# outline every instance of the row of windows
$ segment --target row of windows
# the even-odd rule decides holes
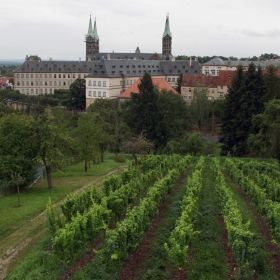
[[[22,89],[21,92],[23,94],[27,94],[27,96],[30,92],[31,95],[34,95],[34,93],[37,94],[53,94],[53,89],[48,89],[50,90],[46,89],[34,89],[36,90],[32,89],[31,90],[27,89]]]
[[[38,78],[39,76],[40,75],[40,78],[53,78],[51,77],[56,78],[71,78],[71,75],[72,75],[72,78],[76,78],[76,76],[79,78],[81,78],[81,74],[76,75],[76,74],[44,74],[44,75],[42,74],[30,74],[30,78]],[[17,78],[19,79],[20,77],[23,78],[27,78],[27,79],[29,78],[29,74],[21,74],[21,77],[20,74],[17,74]],[[86,76],[86,74],[84,74],[84,79]]]
[[[17,86],[40,86],[38,85],[43,86],[43,85],[46,86],[66,86],[67,83],[67,86],[70,86],[70,81],[62,81],[64,82],[60,81],[53,81],[55,82],[49,81],[50,82],[44,81],[46,82],[40,81],[41,82],[37,81],[31,81],[29,84],[29,81],[21,81],[21,83],[19,82],[17,82]]]
[[[89,80],[88,82],[88,86],[96,86],[96,81],[93,81]],[[106,87],[106,81],[103,81],[103,87]],[[101,81],[98,81],[98,86],[101,87]]]
[[[171,82],[171,78],[168,78],[167,81],[170,82]],[[172,82],[175,82],[175,78],[172,78]],[[176,80],[178,83],[179,78],[177,78]]]
[[[212,68],[211,72],[211,75],[216,75],[216,73],[218,77],[220,70],[213,70]],[[209,69],[205,69],[205,70],[204,74],[207,75],[209,75],[210,73]]]
[[[93,91],[93,95],[92,96],[92,91],[89,91],[88,96],[98,97],[96,96],[101,97],[101,91],[98,91],[98,95],[95,94],[97,94],[96,91]],[[103,97],[106,97],[106,92],[103,92]]]

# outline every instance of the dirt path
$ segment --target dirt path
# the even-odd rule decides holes
[[[28,221],[22,226],[0,242],[0,280],[3,280],[6,276],[10,263],[16,258],[20,251],[30,244],[37,236],[44,233],[45,229],[41,230],[45,222],[45,210],[43,212]],[[119,171],[124,169],[125,167],[122,166],[106,174],[91,181],[81,188],[71,193],[76,194],[90,187],[95,184],[100,184],[104,178]],[[58,206],[63,202],[65,198],[56,203],[56,206]]]

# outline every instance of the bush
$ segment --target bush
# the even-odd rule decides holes
[[[124,156],[122,155],[116,155],[113,159],[115,162],[124,163],[126,162],[126,160]]]

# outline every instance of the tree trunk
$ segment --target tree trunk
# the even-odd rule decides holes
[[[46,169],[48,184],[48,188],[51,189],[52,189],[52,182],[51,171],[51,167],[49,164],[47,167],[46,165]]]
[[[132,154],[133,156],[135,161],[135,165],[138,165],[138,161],[137,157],[133,152]]]
[[[21,206],[20,201],[20,190],[19,186],[17,186],[18,200],[18,207],[20,207]]]
[[[88,166],[87,162],[88,162],[85,158],[85,164],[84,169],[85,167],[85,172],[89,171],[88,170]]]
[[[101,154],[101,162],[104,163],[104,151],[102,149]]]

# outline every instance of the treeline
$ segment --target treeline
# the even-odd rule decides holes
[[[271,53],[272,54],[268,54],[267,53],[263,54],[259,55],[261,56],[244,57],[240,57],[240,58],[232,56],[227,57],[223,56],[219,56],[215,55],[211,56],[194,56],[178,55],[176,56],[176,60],[190,60],[190,58],[193,60],[197,59],[200,63],[205,63],[209,61],[215,57],[221,58],[222,60],[226,60],[230,59],[232,61],[239,61],[237,60],[244,61],[264,61],[272,59],[279,59],[280,57],[279,55]]]
[[[220,141],[222,144],[222,155],[230,154],[234,156],[243,156],[252,153],[259,156],[268,157],[276,157],[280,161],[280,82],[280,78],[276,72],[276,68],[272,66],[268,67],[266,72],[263,73],[261,69],[256,67],[251,62],[247,71],[243,71],[242,66],[238,67],[234,78],[226,96],[221,118],[221,134]]]

